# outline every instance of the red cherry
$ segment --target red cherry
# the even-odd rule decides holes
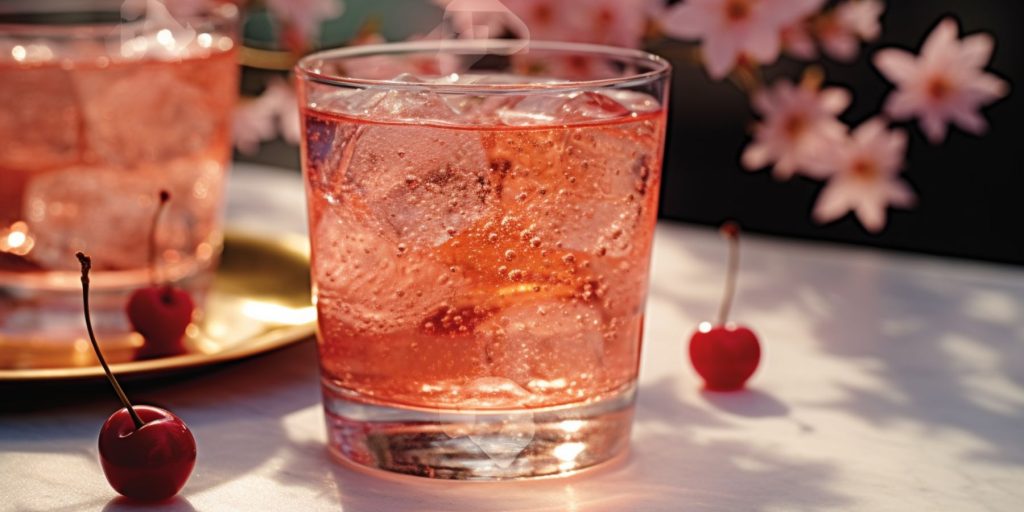
[[[143,336],[145,343],[136,354],[137,359],[157,358],[185,353],[186,349],[182,341],[185,331],[191,320],[194,308],[194,302],[187,292],[169,285],[159,286],[156,274],[156,232],[161,214],[170,198],[170,193],[162,189],[159,194],[159,205],[153,217],[149,237],[149,261],[152,286],[134,291],[125,309],[133,329]]]
[[[109,417],[102,427],[99,437],[99,452],[101,464],[108,482],[119,493],[130,498],[143,501],[162,501],[178,493],[186,483],[195,465],[197,450],[193,435],[181,419],[164,409],[144,405],[133,407],[144,425],[137,429],[127,408],[122,408]]]
[[[109,482],[116,491],[130,498],[149,501],[166,499],[177,493],[186,482],[194,466],[196,457],[196,443],[190,431],[180,419],[166,410],[147,406],[134,407],[129,400],[106,362],[95,336],[90,315],[89,294],[91,259],[79,251],[76,256],[80,262],[84,316],[89,339],[106,376],[124,407],[111,415],[100,430],[99,447],[101,465]]]
[[[691,337],[689,351],[691,362],[698,374],[703,378],[708,389],[719,391],[732,391],[741,389],[756,370],[760,361],[761,349],[756,335],[748,328],[729,323],[727,319],[735,291],[739,262],[739,226],[733,222],[727,222],[721,227],[721,232],[729,241],[729,257],[726,284],[717,324],[713,326],[707,322],[701,323],[697,331]]]
[[[718,391],[731,391],[741,389],[758,367],[761,351],[757,337],[750,329],[732,324],[712,326],[705,321],[691,337],[689,351],[692,364],[696,371],[704,380],[708,389]]]
[[[151,286],[133,291],[127,306],[126,311],[132,327],[144,337],[145,343],[135,356],[140,358],[160,357],[184,353],[185,349],[182,340],[193,314],[194,306],[192,298],[186,291],[169,286]]]

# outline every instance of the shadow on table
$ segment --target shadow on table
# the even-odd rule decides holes
[[[319,381],[315,344],[306,342],[271,355],[234,365],[178,385],[173,407],[188,407],[190,413],[186,421],[196,433],[199,454],[195,471],[186,489],[191,493],[214,487],[242,476],[276,456],[279,451],[286,450],[289,440],[281,419],[292,413],[312,407],[319,409],[320,400]]]
[[[733,415],[754,418],[783,417],[789,415],[790,408],[783,403],[766,392],[756,389],[749,388],[738,392],[719,392],[707,390],[702,390],[701,395],[704,400],[719,410]]]
[[[319,382],[314,343],[305,342],[270,354],[183,376],[125,382],[124,389],[134,403],[154,405],[165,408],[180,416],[194,433],[199,448],[196,468],[184,491],[185,495],[221,485],[242,476],[271,458],[290,442],[280,419],[298,410],[320,406]],[[6,412],[0,419],[5,427],[34,434],[17,443],[17,450],[47,454],[74,454],[95,463],[97,459],[96,440],[100,428],[107,416],[120,406],[114,394],[106,382],[60,385],[31,396],[43,406]],[[185,502],[172,505],[168,510],[190,510]],[[129,505],[124,502],[111,502],[112,510]]]
[[[807,323],[795,330],[809,333],[817,347],[831,359],[838,357],[857,370],[857,378],[830,378],[819,385],[837,388],[838,399],[803,407],[827,408],[882,426],[911,424],[925,436],[951,430],[971,436],[977,446],[971,457],[1012,468],[1024,466],[1024,443],[1020,443],[1024,416],[1024,271],[1018,268],[804,243],[767,246],[753,239],[745,246],[734,317],[740,319],[769,318],[776,312],[798,312]],[[652,283],[652,293],[676,305],[680,315],[695,322],[701,313],[712,314],[716,305],[702,300],[690,287],[721,288],[725,245],[708,243],[704,235],[689,231],[658,240],[684,259],[671,265],[674,274]],[[787,341],[761,338],[766,347]],[[728,410],[732,406],[713,400],[714,406]]]
[[[149,503],[134,501],[124,497],[118,497],[111,500],[103,507],[102,512],[126,512],[148,510],[152,510],[164,512],[195,512],[195,509],[188,500],[180,496],[176,496],[161,503]]]
[[[857,293],[832,295],[831,304],[835,310],[858,311],[850,321],[864,325],[859,331],[837,329],[823,321],[814,327],[826,351],[844,358],[875,360],[872,374],[883,386],[859,387],[847,386],[843,397],[828,405],[860,416],[882,427],[913,421],[925,436],[953,431],[969,435],[977,445],[969,457],[1014,469],[1024,466],[1024,445],[1021,441],[1024,430],[1024,274],[1018,269],[989,269],[974,278],[947,272],[903,276],[899,268],[867,273],[844,283]],[[871,298],[878,299],[873,308],[853,307]]]
[[[453,512],[586,510],[591,511],[653,510],[759,510],[769,508],[835,508],[847,503],[846,498],[829,490],[836,470],[824,464],[799,461],[780,451],[765,449],[741,441],[699,440],[693,435],[696,427],[732,428],[717,415],[679,399],[679,381],[666,379],[641,388],[635,420],[642,434],[634,437],[629,455],[588,471],[564,478],[511,482],[465,482],[435,481],[403,476],[382,475],[332,462],[320,443],[307,443],[296,447],[294,460],[285,460],[277,478],[284,485],[304,486],[324,492],[324,479],[300,479],[293,476],[307,474],[309,465],[321,465],[344,512],[392,510],[443,510]],[[767,406],[773,414],[778,406]]]

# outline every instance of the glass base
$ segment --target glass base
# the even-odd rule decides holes
[[[14,279],[0,270],[0,349],[7,348],[16,352],[27,347],[51,347],[57,350],[64,350],[78,340],[85,340],[80,272],[73,281],[70,272],[40,272],[35,275],[23,274]],[[148,272],[131,273],[137,278],[130,282],[117,280],[129,273],[123,273],[112,280],[109,273],[97,272],[96,286],[92,286],[90,292],[90,310],[95,331],[105,351],[134,350],[141,341],[130,324],[125,309],[131,294],[138,288],[149,286]],[[214,276],[215,260],[202,267],[190,267],[190,274],[168,281],[175,286],[187,290],[200,311]],[[94,364],[90,348],[85,351],[85,364]],[[10,360],[0,357],[0,368],[9,366]]]
[[[634,408],[635,385],[598,401],[541,409],[505,410],[438,410],[397,407],[354,401],[349,393],[324,380],[323,390],[330,451],[336,458],[363,466],[410,475],[441,479],[470,480],[495,480],[562,475],[590,467],[613,458],[628,446]]]

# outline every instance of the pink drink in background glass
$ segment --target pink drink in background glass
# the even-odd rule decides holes
[[[103,302],[103,290],[124,290],[148,284],[148,236],[161,188],[170,191],[172,198],[157,230],[160,277],[174,282],[213,266],[220,252],[224,185],[231,152],[230,120],[237,93],[237,49],[234,41],[235,7],[229,5],[187,18],[174,19],[162,11],[130,23],[53,25],[23,23],[0,25],[0,285],[14,291],[0,295],[0,339],[35,339],[44,331],[59,332],[57,316],[64,306],[62,296],[77,297],[79,266],[73,255],[80,250],[93,256],[93,282],[100,292],[99,329],[124,327],[123,319],[107,318],[101,308],[109,304],[111,312],[124,306]]]
[[[445,54],[413,51],[391,59],[414,58],[424,76],[399,76],[394,82],[342,87],[319,78],[341,69],[367,68],[331,55],[307,58],[299,69],[307,72],[303,85],[304,159],[313,260],[312,274],[319,321],[319,349],[332,449],[345,459],[394,471],[443,478],[509,478],[561,473],[595,464],[618,453],[627,442],[639,358],[651,242],[656,214],[665,124],[664,92],[666,65],[654,56],[623,50],[533,43],[532,54],[581,52],[586,58],[628,62],[652,74],[635,89],[583,83],[570,84],[493,71],[431,77],[422,63]]]

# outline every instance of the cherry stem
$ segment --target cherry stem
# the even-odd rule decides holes
[[[142,427],[145,424],[137,414],[120,385],[112,373],[101,351],[95,336],[90,316],[89,297],[89,287],[90,283],[89,274],[91,267],[91,259],[86,255],[81,252],[75,253],[81,265],[81,278],[83,294],[83,302],[86,325],[89,337],[97,357],[103,368],[108,379],[120,400],[129,413],[137,429]]]
[[[158,284],[156,254],[157,250],[156,233],[160,217],[166,205],[170,198],[170,193],[166,190],[159,191],[159,203],[152,219],[148,242],[148,256],[150,275],[150,279],[151,285],[155,286]]]
[[[719,325],[725,325],[731,308],[735,293],[739,263],[739,226],[734,222],[726,222],[721,229],[721,233],[726,237],[729,242],[728,257],[728,263],[725,286],[724,292],[718,315],[718,321]]]

